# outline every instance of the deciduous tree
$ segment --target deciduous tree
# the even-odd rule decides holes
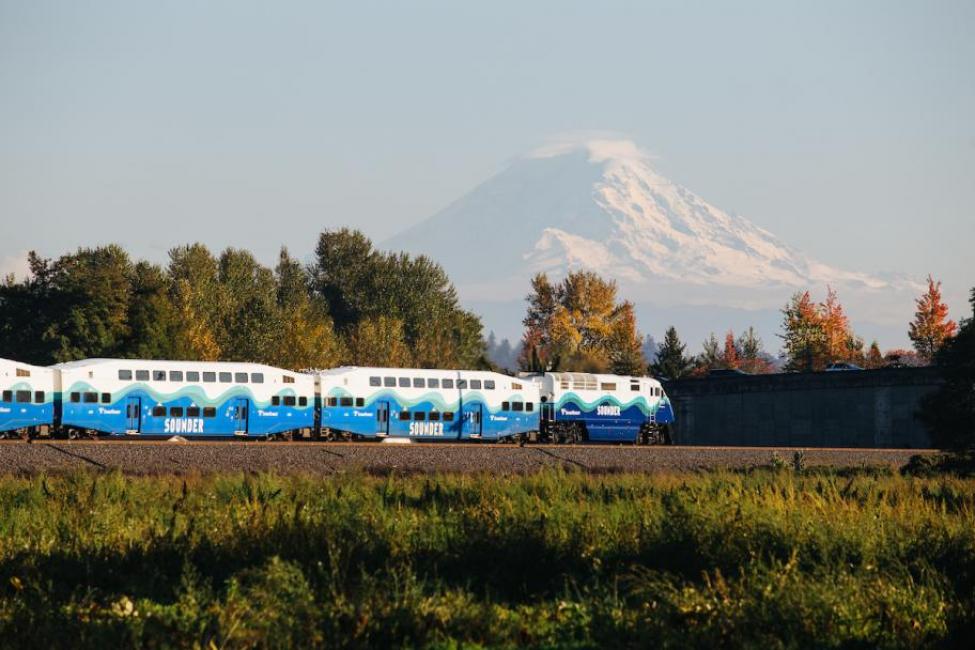
[[[957,329],[956,323],[948,318],[948,306],[942,301],[941,292],[941,281],[936,282],[929,274],[927,279],[928,288],[916,301],[917,308],[914,319],[909,326],[909,335],[914,347],[921,359],[928,363],[932,361],[938,351],[948,339],[954,335]]]

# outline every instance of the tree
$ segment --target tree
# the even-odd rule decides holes
[[[702,345],[702,353],[697,358],[694,373],[697,376],[701,376],[706,375],[709,371],[721,368],[723,363],[721,349],[718,341],[713,331]]]
[[[921,416],[930,431],[933,441],[938,447],[975,450],[975,288],[972,288],[970,300],[973,316],[963,321],[955,336],[946,340],[935,356],[936,363],[945,382],[939,390],[926,397],[922,404]]]
[[[307,369],[325,369],[339,364],[346,353],[341,339],[335,334],[331,319],[323,300],[311,293],[308,275],[297,260],[291,258],[286,248],[282,248],[275,271],[278,318],[279,326],[273,348],[272,364],[296,370]]]
[[[939,349],[955,334],[957,327],[955,322],[947,319],[948,307],[941,299],[941,281],[935,282],[930,274],[927,279],[928,285],[927,291],[916,300],[917,309],[914,320],[909,326],[909,335],[914,347],[921,359],[928,363],[932,362]]]
[[[754,327],[750,326],[747,330],[740,335],[736,342],[736,346],[739,356],[739,366],[742,370],[751,374],[764,374],[772,372],[773,366],[772,360],[764,350],[762,342],[755,332]]]
[[[183,359],[183,352],[180,348],[182,324],[170,297],[170,279],[161,267],[142,261],[135,264],[131,284],[132,288],[128,310],[129,333],[123,347],[123,356],[146,359]]]
[[[795,293],[782,311],[784,333],[779,335],[783,340],[783,348],[787,358],[786,369],[791,370],[816,371],[824,369],[828,363],[839,361],[863,362],[862,355],[863,341],[855,336],[836,293],[832,288],[828,288],[826,301],[814,304],[808,291]]]
[[[355,325],[350,334],[348,343],[349,361],[352,365],[387,367],[409,367],[413,365],[413,357],[405,341],[402,321],[386,316],[361,320]]]
[[[780,335],[783,339],[783,347],[787,359],[786,370],[811,370],[823,368],[827,349],[826,336],[819,310],[813,302],[809,291],[795,293],[790,301],[782,310],[784,334]]]
[[[646,366],[646,361],[642,352],[642,338],[636,328],[636,319],[632,303],[625,301],[614,310],[608,340],[611,373],[622,375],[637,376],[642,375]]]
[[[675,326],[670,326],[666,331],[663,343],[659,346],[656,360],[649,368],[651,374],[658,377],[673,380],[681,379],[689,374],[693,364],[693,360],[685,355],[686,346],[680,339]]]
[[[560,282],[554,286],[545,274],[539,274],[532,279],[532,289],[527,298],[528,308],[524,321],[525,331],[522,340],[521,368],[527,370],[536,366],[536,359],[541,368],[549,370],[561,369],[575,371],[604,372],[613,368],[621,372],[640,373],[645,365],[640,348],[641,337],[637,331],[632,305],[627,302],[616,303],[617,288],[615,282],[604,280],[593,272],[579,271],[570,273]]]
[[[179,349],[183,351],[183,358],[189,360],[219,360],[223,352],[218,341],[222,338],[222,313],[225,308],[219,277],[218,263],[206,246],[198,243],[171,249],[168,271],[171,281],[171,300],[184,327],[180,333]]]
[[[868,369],[876,369],[884,367],[884,359],[877,341],[875,339],[871,344],[865,358],[865,363],[864,367]]]
[[[721,355],[721,362],[724,368],[731,369],[737,369],[739,366],[739,352],[736,346],[736,342],[734,334],[732,330],[728,330],[725,337],[724,348]]]
[[[358,231],[343,229],[321,233],[316,251],[316,261],[310,269],[312,291],[329,307],[336,330],[351,341],[359,324],[367,320],[377,322],[381,318],[390,318],[399,322],[404,344],[422,363],[448,367],[463,365],[474,368],[483,361],[485,348],[480,318],[462,309],[455,290],[441,266],[425,256],[413,257],[404,253],[384,253],[373,250],[371,241]]]

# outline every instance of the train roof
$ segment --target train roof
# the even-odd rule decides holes
[[[639,381],[650,381],[656,383],[660,381],[653,377],[643,376],[630,376],[607,374],[572,372],[522,372],[517,376],[527,379],[539,379],[546,376],[550,376],[556,381],[567,381],[573,384],[578,384],[583,385],[597,383],[605,383]]]
[[[55,369],[68,370],[101,366],[115,367],[120,365],[133,367],[138,366],[147,369],[168,369],[172,368],[181,369],[193,369],[203,367],[213,367],[245,369],[270,369],[302,376],[302,373],[263,364],[248,362],[218,361],[155,360],[106,358],[90,358],[56,364],[50,367]]]
[[[409,368],[344,366],[336,368],[316,371],[320,375],[338,375],[353,372],[365,372],[378,374],[401,375],[408,374],[412,376],[433,377],[440,376],[446,373],[458,373],[465,377],[478,376],[499,376],[508,377],[510,376],[491,371],[448,369],[431,369]]]

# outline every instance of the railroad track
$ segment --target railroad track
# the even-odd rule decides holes
[[[721,447],[584,445],[508,445],[451,443],[384,444],[373,442],[303,442],[213,441],[171,442],[160,440],[107,440],[85,441],[35,440],[30,443],[15,440],[0,442],[0,474],[28,475],[81,469],[119,471],[130,474],[194,474],[214,472],[275,472],[325,475],[348,471],[383,474],[394,473],[478,473],[525,474],[553,468],[596,473],[697,471],[716,468],[736,469],[792,462],[795,454],[801,452],[801,462],[808,467],[901,466],[915,454],[931,454],[934,450],[892,449]]]

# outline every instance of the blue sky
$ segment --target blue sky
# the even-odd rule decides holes
[[[306,256],[321,228],[353,224],[380,241],[433,213],[503,167],[507,161],[560,133],[592,130],[621,132],[656,154],[659,170],[725,210],[738,212],[824,262],[861,270],[895,270],[944,278],[948,295],[959,302],[975,282],[971,252],[975,236],[975,2],[961,2],[435,2],[0,2],[0,268],[9,269],[28,248],[52,256],[82,245],[119,241],[137,256],[162,261],[170,246],[191,241],[248,248],[270,262],[281,243]]]

